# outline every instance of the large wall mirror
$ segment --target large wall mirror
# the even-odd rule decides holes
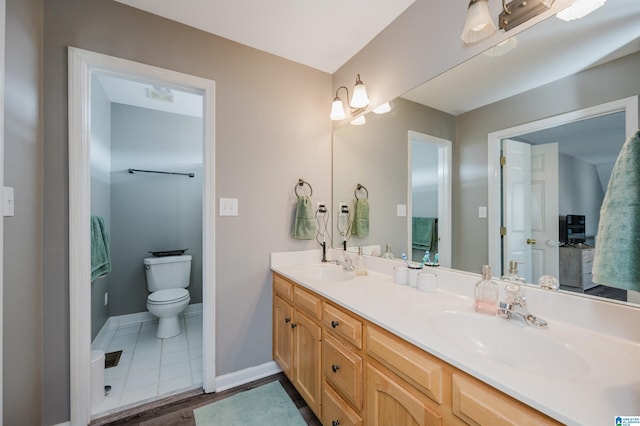
[[[395,258],[413,248],[411,225],[415,217],[435,218],[440,226],[450,220],[450,237],[451,256],[448,263],[454,268],[477,273],[493,257],[490,252],[501,245],[500,235],[490,234],[490,224],[501,223],[504,210],[500,202],[501,194],[494,194],[489,183],[497,172],[490,169],[493,159],[489,159],[489,134],[498,135],[527,124],[631,98],[640,94],[640,5],[637,0],[610,0],[602,8],[582,19],[568,22],[551,17],[519,34],[503,46],[497,46],[440,75],[391,102],[392,110],[382,115],[368,113],[363,126],[344,125],[333,132],[333,199],[335,224],[339,204],[353,200],[355,187],[359,182],[369,190],[370,234],[364,239],[352,238],[348,245],[390,245]],[[554,236],[541,241],[551,247],[565,243],[558,227],[562,215],[586,216],[585,243],[593,245],[601,199],[604,193],[612,162],[629,133],[628,110],[619,109],[577,118],[552,129],[530,127],[527,131],[509,134],[510,139],[527,145],[556,144],[558,164],[558,200]],[[449,218],[437,217],[437,201],[427,201],[431,210],[414,213],[410,207],[422,204],[412,187],[412,163],[418,151],[411,152],[409,136],[412,132],[452,142],[451,188],[436,189],[438,176],[435,153],[426,154],[430,159],[431,193],[441,191],[453,200]],[[531,283],[536,281],[533,270],[558,275],[559,269],[541,271],[532,257],[523,268]],[[634,296],[601,294],[606,297],[640,303]],[[494,275],[502,275],[503,255],[494,266]],[[342,245],[341,237],[334,231],[334,247]],[[567,183],[584,184],[588,181],[593,185],[570,188]],[[587,135],[596,140],[594,144],[587,143]],[[638,106],[635,100],[636,127]]]

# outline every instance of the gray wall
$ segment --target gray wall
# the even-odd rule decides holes
[[[293,240],[290,236],[295,197],[292,192],[299,177],[313,184],[315,196],[329,200],[331,193],[331,124],[327,117],[331,94],[331,77],[327,74],[111,1],[95,0],[44,0],[44,79],[45,143],[44,294],[47,304],[44,309],[44,346],[62,349],[48,355],[43,374],[44,424],[54,424],[69,420],[69,355],[68,256],[67,63],[66,46],[72,46],[146,63],[215,80],[216,197],[239,198],[239,217],[216,217],[216,344],[217,374],[222,375],[271,361],[271,307],[270,252],[317,248],[317,242]]]
[[[191,303],[202,303],[202,223],[203,169],[202,164],[203,122],[201,118],[158,111],[113,103],[111,129],[112,136],[111,235],[112,274],[109,289],[109,316],[115,316],[146,311],[147,290],[143,266],[143,258],[151,256],[150,251],[188,249],[187,254],[192,255],[190,290]],[[141,173],[129,174],[128,168],[195,173],[195,177]]]
[[[407,217],[397,217],[396,204],[407,204],[408,158],[408,131],[412,130],[449,140],[454,140],[454,117],[450,115],[404,99],[395,99],[391,112],[383,115],[367,114],[367,124],[363,126],[347,125],[335,130],[333,144],[334,148],[333,163],[334,188],[333,201],[337,211],[337,203],[342,202],[352,203],[354,199],[353,191],[359,182],[368,189],[370,210],[370,234],[364,238],[352,237],[348,245],[361,245],[378,244],[384,251],[385,244],[390,243],[394,256],[399,257],[407,248]],[[338,234],[334,232],[334,247],[340,244]]]
[[[90,147],[91,183],[90,187],[91,195],[91,214],[103,217],[108,234],[110,235],[111,223],[111,103],[98,79],[92,78],[91,113],[91,134]],[[104,277],[99,277],[91,283],[91,336],[92,342],[108,318],[108,305],[104,305],[104,294],[108,291],[111,275],[109,274]]]
[[[3,425],[22,424],[36,425],[41,423],[41,377],[43,369],[42,318],[42,271],[41,267],[42,221],[42,107],[41,99],[42,83],[42,11],[41,2],[37,0],[8,0],[6,4],[5,108],[4,126],[4,184],[15,188],[15,216],[4,218],[4,262],[3,375]],[[65,351],[67,347],[56,345],[48,346],[48,352]],[[53,296],[53,300],[67,296],[62,292]]]
[[[640,54],[633,54],[527,92],[466,113],[456,117],[456,140],[454,146],[454,168],[458,174],[458,179],[454,180],[453,197],[454,227],[453,266],[458,269],[479,272],[481,266],[488,261],[488,247],[487,220],[477,218],[478,206],[486,205],[488,197],[487,150],[487,134],[499,130],[544,118],[640,94]],[[489,215],[498,213],[489,211]]]

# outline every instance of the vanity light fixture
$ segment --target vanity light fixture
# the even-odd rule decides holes
[[[489,12],[488,0],[470,0],[468,7],[465,23],[461,38],[464,42],[468,44],[477,42],[490,36],[497,30]]]
[[[498,18],[499,28],[508,31],[522,24],[549,9],[555,0],[514,0],[508,3],[504,0],[502,0],[502,11]],[[497,30],[489,13],[488,0],[470,0],[463,31],[461,35],[461,39],[468,44],[480,41],[492,35]]]
[[[333,102],[330,116],[331,120],[342,120],[347,118],[341,98],[337,95],[341,88],[347,92],[347,100],[351,110],[351,116],[355,116],[363,112],[368,105],[369,101],[364,84],[361,80],[359,74],[357,74],[356,82],[353,91],[353,98],[349,99],[349,92],[347,86],[340,86],[336,91],[336,95]]]
[[[350,124],[355,125],[357,126],[366,124],[366,119],[364,115],[361,115],[359,116],[350,122]]]
[[[556,17],[565,21],[569,21],[582,18],[605,4],[607,0],[576,0],[572,5],[561,11],[556,14]]]
[[[391,109],[390,103],[388,102],[386,102],[373,109],[373,112],[376,114],[384,114],[390,111]]]
[[[514,0],[507,4],[502,0],[503,6],[503,10],[499,16],[499,27],[507,31],[518,26],[527,21],[544,12],[550,8],[554,1],[555,0]]]
[[[516,47],[518,43],[517,38],[513,36],[484,51],[483,54],[490,57],[495,57],[502,56]]]

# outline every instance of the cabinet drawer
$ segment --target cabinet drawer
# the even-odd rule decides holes
[[[322,414],[323,424],[326,426],[361,426],[363,422],[361,418],[330,386],[326,384],[323,388],[322,405]]]
[[[326,332],[324,334],[322,358],[323,371],[326,381],[330,383],[338,390],[358,409],[362,409],[362,387],[363,365],[362,358],[348,347]]]
[[[367,326],[367,353],[440,405],[443,401],[442,392],[443,371],[441,363],[433,360],[423,351],[398,338],[371,326]]]
[[[324,308],[323,323],[325,327],[355,346],[360,350],[362,347],[362,322],[350,315],[326,303],[323,303]]]
[[[505,425],[522,426],[558,425],[559,423],[514,400],[494,389],[490,388],[485,384],[475,379],[457,374],[452,374],[452,413],[470,425],[484,425],[501,426]]]
[[[293,284],[282,277],[274,273],[273,278],[273,286],[274,292],[280,296],[284,299],[289,301],[293,301]]]
[[[294,306],[299,309],[303,310],[309,314],[315,319],[319,321],[321,319],[322,309],[322,303],[320,298],[309,292],[297,286],[293,290],[293,294]]]

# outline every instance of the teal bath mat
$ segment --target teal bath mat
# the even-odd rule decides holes
[[[306,422],[302,417],[291,399],[278,381],[275,381],[235,395],[194,410],[195,421],[197,426],[233,426],[258,426],[271,425],[306,426]]]

